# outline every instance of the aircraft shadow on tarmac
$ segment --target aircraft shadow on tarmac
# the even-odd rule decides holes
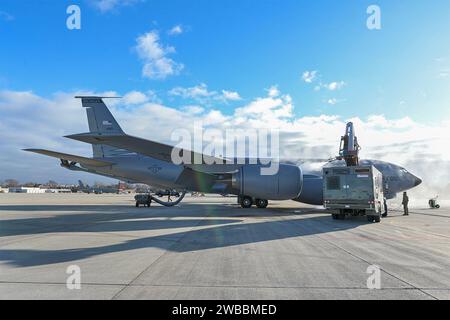
[[[94,206],[85,205],[75,206],[70,205],[6,206],[0,206],[0,211],[10,211],[30,212],[37,211],[45,213],[45,216],[41,217],[0,220],[0,237],[12,236],[33,235],[48,233],[81,232],[107,232],[136,231],[193,227],[197,225],[202,218],[209,217],[208,224],[215,225],[241,222],[243,217],[255,217],[260,218],[269,217],[292,216],[294,211],[280,209],[272,210],[243,210],[236,205],[212,205],[184,204],[183,207],[177,207],[169,209],[159,206],[148,208],[139,208],[109,205],[102,206],[98,205]],[[81,212],[72,214],[66,214],[69,212]],[[48,216],[53,212],[60,213]],[[175,218],[183,218],[183,220],[175,220]]]
[[[224,210],[212,210],[220,206],[213,206],[208,209],[203,206],[192,204],[190,210],[198,208],[203,211],[203,215],[197,214],[197,219],[173,220],[174,214],[164,216],[164,209],[154,213],[150,211],[135,211],[131,213],[125,213],[123,207],[116,207],[121,208],[122,212],[67,215],[49,217],[1,221],[0,236],[27,235],[45,233],[78,232],[104,232],[149,230],[183,228],[194,228],[186,231],[140,238],[135,238],[116,244],[97,247],[54,250],[0,249],[0,260],[14,266],[21,267],[27,267],[60,263],[75,261],[101,255],[145,248],[157,248],[180,253],[227,247],[314,235],[351,229],[356,228],[364,223],[358,220],[348,221],[332,221],[330,215],[292,215],[293,209],[259,210],[248,210],[249,216],[256,217],[266,217],[273,213],[277,218],[273,220],[262,220],[258,222],[246,223],[239,219],[233,219],[233,213],[240,212],[242,215],[242,210],[237,208],[230,213],[229,207]],[[184,210],[177,210],[177,217],[181,217]],[[165,218],[139,221],[139,219],[158,218]],[[217,219],[219,215],[224,219]]]

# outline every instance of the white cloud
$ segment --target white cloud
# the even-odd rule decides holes
[[[221,102],[225,103],[229,101],[238,101],[242,99],[238,93],[234,91],[222,90],[221,93],[214,91],[209,91],[207,85],[203,83],[196,86],[187,88],[183,87],[176,87],[170,90],[168,93],[171,96],[178,96],[183,98],[193,100],[205,104],[210,104],[214,102]]]
[[[137,104],[141,104],[146,102],[149,101],[149,97],[145,94],[141,92],[137,91],[132,91],[128,93],[123,97],[123,102],[126,104],[132,104],[130,105]]]
[[[196,99],[197,98],[211,97],[211,96],[216,94],[216,92],[209,92],[206,84],[202,83],[202,84],[192,87],[184,88],[186,87],[178,87],[174,88],[169,91],[169,95],[176,96],[180,96],[184,98]]]
[[[319,82],[314,88],[315,91],[319,91],[323,88],[328,89],[326,90],[334,91],[342,89],[347,84],[343,81],[335,81],[328,83],[324,83],[320,81]],[[307,83],[310,84],[317,81],[320,77],[321,78],[318,71],[305,71],[302,75],[302,80]]]
[[[305,71],[302,75],[302,77],[303,81],[307,83],[311,83],[315,81],[318,75],[318,71]]]
[[[175,26],[171,28],[168,32],[169,35],[178,35],[183,33],[184,31],[183,27],[180,25],[175,25]]]
[[[146,103],[146,102],[161,103],[160,99],[154,91],[150,90],[143,92],[134,90],[129,92],[124,95],[122,99],[117,100],[113,100],[108,103],[111,105],[136,105]]]
[[[279,95],[280,93],[279,88],[278,90],[278,86],[274,85],[275,86],[272,86],[268,89],[267,89],[269,97],[275,97]]]
[[[336,82],[326,83],[319,83],[319,84],[315,86],[314,90],[316,91],[320,91],[322,89],[326,89],[330,91],[336,91],[340,90],[346,86],[347,84],[343,81],[334,81]]]
[[[276,126],[285,119],[292,118],[293,114],[292,113],[293,110],[292,99],[289,95],[280,95],[279,91],[269,90],[267,97],[257,98],[244,107],[237,108],[235,111],[235,116],[245,122],[250,121],[255,124],[259,123],[262,127],[267,126],[273,127]]]
[[[104,13],[116,10],[120,7],[125,6],[129,6],[145,1],[143,0],[89,0],[92,5],[101,12]]]
[[[213,126],[211,125],[219,126],[223,123],[230,119],[226,116],[221,113],[220,111],[216,110],[212,110],[202,118],[201,121],[205,126]]]
[[[417,125],[410,117],[406,117],[399,119],[394,120],[390,120],[386,119],[384,115],[373,115],[368,117],[367,125],[373,128],[384,129],[408,129],[416,127]]]
[[[184,67],[183,64],[176,62],[167,56],[170,54],[175,53],[175,48],[170,46],[164,47],[160,42],[159,34],[155,29],[137,38],[137,44],[135,48],[139,56],[144,63],[142,73],[144,77],[151,79],[164,79],[170,76],[179,74]]]
[[[346,99],[339,99],[332,97],[334,98],[330,98],[323,101],[330,105],[332,105],[333,106],[341,103],[346,101]]]
[[[222,95],[225,100],[236,101],[238,101],[242,99],[239,94],[238,92],[232,91],[222,90]]]
[[[342,89],[345,85],[345,83],[344,81],[340,81],[338,82],[332,82],[328,84],[325,85],[326,88],[331,91],[334,91]]]
[[[329,99],[328,98],[327,103],[331,105],[336,105],[338,102],[339,101],[335,98],[330,98],[332,99]]]
[[[153,101],[148,93],[137,94],[133,91],[124,95],[134,102],[133,108],[124,108],[122,103],[111,104],[113,100],[106,101],[115,117],[127,133],[149,139],[172,144],[170,137],[174,129],[185,128],[191,131],[194,122],[201,122],[213,128],[226,129],[270,128],[280,130],[280,152],[282,157],[294,158],[327,158],[336,155],[336,150],[347,120],[354,122],[357,136],[362,148],[361,154],[363,158],[385,160],[405,166],[408,170],[424,179],[424,186],[444,186],[450,182],[450,149],[442,147],[450,144],[449,119],[430,124],[419,123],[408,117],[390,119],[382,115],[373,115],[364,119],[358,117],[347,119],[334,115],[306,116],[296,116],[292,99],[288,94],[267,92],[265,96],[255,98],[248,103],[225,114],[219,110],[212,109],[206,112],[202,107],[194,105],[178,109]],[[14,177],[24,182],[26,180],[45,181],[52,179],[63,182],[77,181],[80,177],[89,181],[102,180],[99,177],[70,172],[59,167],[57,160],[36,155],[24,153],[19,149],[34,147],[51,149],[69,153],[89,156],[92,152],[89,145],[62,138],[64,135],[88,131],[85,111],[78,100],[72,98],[76,95],[119,95],[114,92],[103,93],[87,92],[59,93],[47,98],[42,97],[31,92],[0,91],[0,135],[2,139],[0,146],[0,180]],[[144,100],[143,95],[150,98]]]
[[[183,107],[183,111],[189,114],[197,115],[202,113],[204,112],[204,108],[199,106],[193,105],[189,105],[191,106],[187,106]]]

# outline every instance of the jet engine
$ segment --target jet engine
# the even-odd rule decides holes
[[[258,199],[275,200],[289,200],[297,198],[302,193],[303,177],[301,168],[297,166],[285,164],[280,164],[278,172],[274,175],[262,175],[261,170],[263,167],[260,165],[245,165],[236,173],[232,177],[232,187],[242,195]]]
[[[304,203],[314,205],[323,205],[323,180],[322,176],[308,175],[303,175],[303,186],[301,194],[297,198],[292,200]]]

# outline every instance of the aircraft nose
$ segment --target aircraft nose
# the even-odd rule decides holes
[[[415,177],[414,185],[415,187],[418,186],[423,182],[422,179],[421,179],[417,177]]]

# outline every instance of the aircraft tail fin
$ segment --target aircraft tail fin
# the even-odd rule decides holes
[[[120,135],[126,135],[123,131],[103,101],[103,99],[109,97],[85,96],[78,96],[74,98],[78,98],[82,100],[82,106],[86,109],[89,128],[90,132],[105,134]],[[127,150],[120,149],[106,145],[92,144],[93,152],[93,158],[104,158],[120,156],[131,153]]]
[[[74,98],[78,98],[82,100],[82,106],[86,108],[90,132],[106,133],[117,134],[125,134],[103,101],[105,97],[85,96],[78,96]]]

